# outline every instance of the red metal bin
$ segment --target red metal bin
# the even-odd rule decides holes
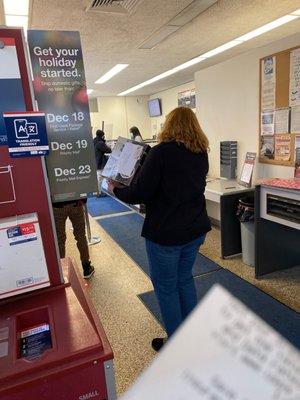
[[[31,399],[56,400],[64,399],[69,400],[86,400],[92,398],[98,400],[115,400],[116,396],[112,351],[98,317],[85,292],[82,280],[70,260],[63,260],[63,268],[68,280],[66,284],[25,295],[21,299],[6,302],[0,306],[0,369],[0,400],[27,400]],[[49,323],[51,331],[52,348],[47,350],[39,357],[31,361],[20,357],[20,331],[40,324]]]

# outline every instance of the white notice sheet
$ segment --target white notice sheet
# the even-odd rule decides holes
[[[149,367],[141,376],[133,386],[121,399],[126,400],[282,400],[300,400],[300,353],[276,332],[224,289],[216,284],[173,338],[168,342]]]
[[[275,112],[275,129],[274,127],[275,134],[284,134],[289,133],[289,127],[290,113],[290,109],[288,108],[283,108],[279,109],[276,109]]]
[[[261,135],[274,135],[275,123],[275,111],[273,110],[269,111],[262,112],[261,117]]]
[[[291,108],[291,133],[300,133],[300,106],[296,106]]]
[[[289,92],[290,90],[289,99],[290,106],[293,106],[300,105],[300,49],[295,49],[297,50],[292,51],[290,55],[290,85]]]
[[[262,70],[261,74],[262,78],[261,89],[261,108],[263,111],[266,110],[274,109],[276,105],[276,57],[266,57],[262,62],[261,66]]]

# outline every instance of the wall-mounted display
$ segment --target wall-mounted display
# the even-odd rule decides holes
[[[178,106],[187,107],[194,109],[196,108],[196,96],[195,89],[191,89],[178,93]]]
[[[162,113],[161,100],[158,98],[154,99],[152,99],[148,101],[148,105],[149,115],[151,117],[157,117],[162,115]]]
[[[260,118],[259,131],[259,161],[262,163],[279,165],[292,167],[295,163],[295,134],[300,131],[300,47],[298,46],[260,59],[260,88],[259,111]]]

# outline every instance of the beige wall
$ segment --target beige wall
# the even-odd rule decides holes
[[[154,94],[149,97],[152,98],[160,98],[162,105],[162,116],[158,117],[154,117],[150,118],[151,120],[151,129],[152,135],[158,134],[161,128],[161,125],[164,121],[167,114],[175,108],[178,107],[178,93],[187,90],[195,88],[195,82],[193,81],[161,92],[159,92]]]
[[[259,100],[259,58],[300,44],[300,34],[298,34],[267,46],[249,52],[209,68],[202,70],[195,74],[197,105],[197,115],[202,126],[209,138],[211,150],[210,155],[210,175],[219,177],[219,141],[224,140],[238,140],[238,174],[240,171],[246,152],[251,151],[258,152],[258,146],[259,112],[258,108]],[[293,177],[293,168],[260,164],[256,168],[255,177]]]
[[[131,126],[136,125],[140,130],[145,139],[151,137],[150,126],[150,119],[148,113],[148,103],[149,96],[115,97],[100,97],[97,99],[99,112],[95,113],[91,113],[91,122],[93,129],[93,133],[94,135],[96,130],[102,128],[102,120],[105,123],[104,128],[107,139],[115,139],[119,136],[128,137],[128,133]]]

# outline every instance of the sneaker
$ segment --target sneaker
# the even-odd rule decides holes
[[[91,262],[84,264],[83,265],[83,275],[84,279],[89,279],[95,272],[95,268],[89,263]]]
[[[153,349],[157,352],[163,347],[167,340],[167,338],[155,338],[153,339],[151,344]]]

